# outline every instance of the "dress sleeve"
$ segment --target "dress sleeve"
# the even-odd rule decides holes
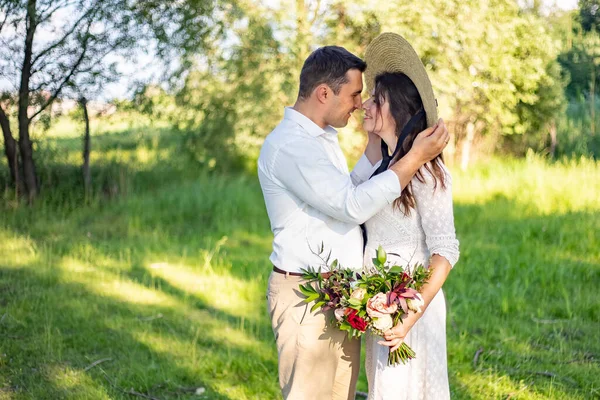
[[[421,182],[415,177],[412,181],[412,188],[418,212],[421,218],[421,222],[426,238],[426,242],[430,255],[437,254],[446,258],[453,268],[459,258],[459,243],[456,237],[454,222],[452,194],[452,178],[447,168],[443,166],[443,170],[445,174],[445,188],[442,188],[439,179],[434,189],[434,182],[432,174],[424,168],[421,169],[423,177],[425,182]]]

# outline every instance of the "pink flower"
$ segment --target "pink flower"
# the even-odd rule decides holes
[[[408,313],[409,309],[410,309],[407,300],[412,299],[419,298],[419,293],[415,289],[409,288],[399,288],[395,291],[390,293],[389,298],[389,302],[392,303],[399,304],[402,309],[404,313]]]
[[[378,293],[369,299],[367,303],[367,314],[372,318],[378,318],[383,316],[387,314],[392,314],[397,311],[398,307],[397,303],[388,303],[388,296],[383,293]]]
[[[342,321],[344,316],[345,314],[346,316],[346,308],[338,308],[334,310],[334,315],[337,321]]]

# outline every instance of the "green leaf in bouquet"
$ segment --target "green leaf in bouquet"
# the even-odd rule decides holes
[[[378,260],[380,264],[385,264],[385,263],[387,260],[387,255],[382,246],[379,246],[377,252],[377,260]]]
[[[352,297],[348,299],[349,306],[350,305],[354,307],[360,307],[362,305],[362,301],[358,299]]]
[[[389,273],[393,273],[398,274],[402,273],[404,271],[402,267],[398,266],[394,266],[389,269]]]
[[[315,294],[319,294],[318,293],[311,285],[307,283],[308,284],[303,285],[299,285],[299,288],[303,295],[309,297]]]
[[[305,300],[306,303],[311,303],[309,302],[315,301],[321,298],[319,293],[315,293],[307,298]]]
[[[332,271],[338,267],[338,263],[339,264],[337,259],[335,259],[332,263],[330,267],[330,271]]]
[[[314,281],[319,279],[320,275],[320,273],[316,271],[311,267],[312,268],[306,269],[301,269],[302,275],[303,273],[302,278],[308,281]]]
[[[324,305],[327,303],[324,301],[320,301],[316,303],[311,307],[311,312],[313,312],[318,309],[319,309]]]

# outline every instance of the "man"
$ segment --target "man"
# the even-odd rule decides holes
[[[366,67],[365,62],[341,47],[327,46],[314,51],[307,59],[301,71],[299,95],[294,107],[285,109],[284,119],[265,140],[259,157],[258,173],[274,237],[271,259],[273,267],[267,290],[268,307],[279,353],[279,381],[284,399],[354,399],[360,360],[360,341],[347,338],[346,334],[327,323],[331,316],[319,312],[310,312],[311,305],[304,303],[297,286],[302,282],[301,269],[321,266],[323,262],[316,253],[323,243],[326,255],[331,251],[331,260],[337,259],[343,267],[360,268],[363,262],[363,242],[360,225],[397,198],[419,168],[443,151],[449,135],[442,123],[419,134],[410,152],[386,171],[369,180],[374,168],[364,155],[350,174],[334,128],[346,126],[352,113],[361,108],[362,74]]]

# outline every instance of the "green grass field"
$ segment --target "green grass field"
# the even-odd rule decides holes
[[[87,199],[82,196],[78,169],[80,140],[76,135],[49,134],[43,151],[49,161],[39,169],[46,186],[42,197],[34,207],[17,206],[9,191],[4,192],[0,215],[0,399],[138,399],[278,399],[277,356],[265,306],[271,235],[257,179],[252,175],[208,174],[185,160],[177,140],[168,130],[131,127],[123,131],[96,132],[92,160],[96,193]],[[461,242],[461,259],[445,284],[448,307],[448,351],[451,386],[454,399],[600,399],[600,163],[583,160],[550,164],[534,157],[524,160],[495,160],[462,173],[454,170],[456,228]],[[363,376],[358,390],[368,390]]]

